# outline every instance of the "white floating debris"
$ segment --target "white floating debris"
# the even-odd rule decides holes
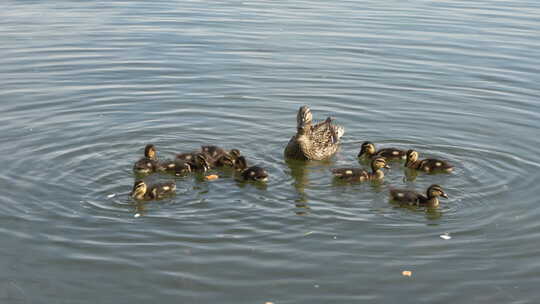
[[[408,270],[404,270],[403,272],[402,270],[402,275],[404,276],[411,277],[412,275],[412,271]]]
[[[116,194],[115,193],[107,195],[107,198],[112,198],[116,196]]]
[[[314,233],[314,231],[310,231],[306,233],[305,232],[305,236],[306,236],[310,235]]]
[[[334,236],[333,239],[337,239],[337,236]]]
[[[441,235],[440,234],[440,238],[444,239],[445,240],[450,240],[452,237],[448,234],[450,233],[446,233]]]
[[[134,216],[136,218],[138,218],[142,215],[140,213],[136,213]]]

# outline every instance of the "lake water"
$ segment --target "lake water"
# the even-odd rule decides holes
[[[215,1],[5,1],[0,3],[0,129],[2,170],[0,174],[0,303],[397,303],[535,303],[540,297],[540,225],[538,208],[540,97],[540,6],[537,1]],[[177,195],[157,202],[135,203],[128,195],[134,180],[132,166],[148,143],[154,143],[162,160],[210,143],[241,150],[251,164],[265,166],[271,175],[267,186],[237,182],[231,172],[215,171],[222,178],[209,182],[196,175],[176,179]],[[383,184],[344,184],[333,181],[329,169],[341,166],[366,166],[355,158],[365,139],[384,147],[415,148],[422,156],[443,158],[457,166],[453,174],[425,175],[407,179],[399,162],[392,165]],[[331,116],[346,129],[340,152],[329,162],[285,162],[282,151],[295,130],[297,108],[309,104],[317,121]],[[432,183],[440,183],[450,196],[436,211],[401,209],[388,202],[389,187],[423,190]],[[175,180],[169,175],[152,175],[150,181]]]

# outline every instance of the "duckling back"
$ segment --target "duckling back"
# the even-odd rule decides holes
[[[332,174],[333,174],[335,178],[346,181],[365,181],[370,179],[369,173],[366,170],[358,168],[334,168],[336,169],[332,169]]]
[[[390,199],[401,204],[413,205],[417,205],[419,202],[421,194],[411,190],[397,189],[391,189],[390,192]]]

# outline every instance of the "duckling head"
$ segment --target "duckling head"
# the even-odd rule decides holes
[[[147,190],[147,186],[145,182],[141,180],[137,180],[139,181],[135,181],[131,194],[131,197],[135,199],[142,199],[144,196]]]
[[[378,169],[384,168],[388,169],[391,167],[387,164],[386,159],[385,159],[381,157],[376,157],[378,158],[373,159],[371,163],[372,170],[375,171],[380,170]]]
[[[234,159],[236,159],[241,156],[241,152],[237,149],[231,149],[229,153],[233,158]]]
[[[255,181],[266,182],[268,179],[268,175],[267,171],[263,168],[258,166],[251,166],[242,172],[242,176],[244,180],[251,180]]]
[[[146,145],[144,153],[145,157],[150,159],[155,160],[157,159],[157,152],[155,147],[153,144],[150,144]]]
[[[448,198],[448,196],[443,190],[441,186],[436,184],[434,184],[429,187],[428,186],[427,193],[428,197],[435,197],[442,196],[440,197]]]
[[[367,141],[363,143],[362,143],[360,151],[358,155],[358,157],[360,157],[364,155],[372,155],[376,153],[376,149],[373,143]]]
[[[419,156],[418,152],[412,149],[411,149],[406,152],[406,165],[410,163],[415,162],[418,160]]]

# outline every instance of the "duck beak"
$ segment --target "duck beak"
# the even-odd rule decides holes
[[[265,172],[263,176],[262,176],[257,179],[258,181],[267,182],[268,180],[268,174]]]
[[[446,193],[442,192],[441,196],[445,198],[448,198],[448,195]]]
[[[390,167],[387,163],[384,167],[384,168],[389,169],[390,169]]]

